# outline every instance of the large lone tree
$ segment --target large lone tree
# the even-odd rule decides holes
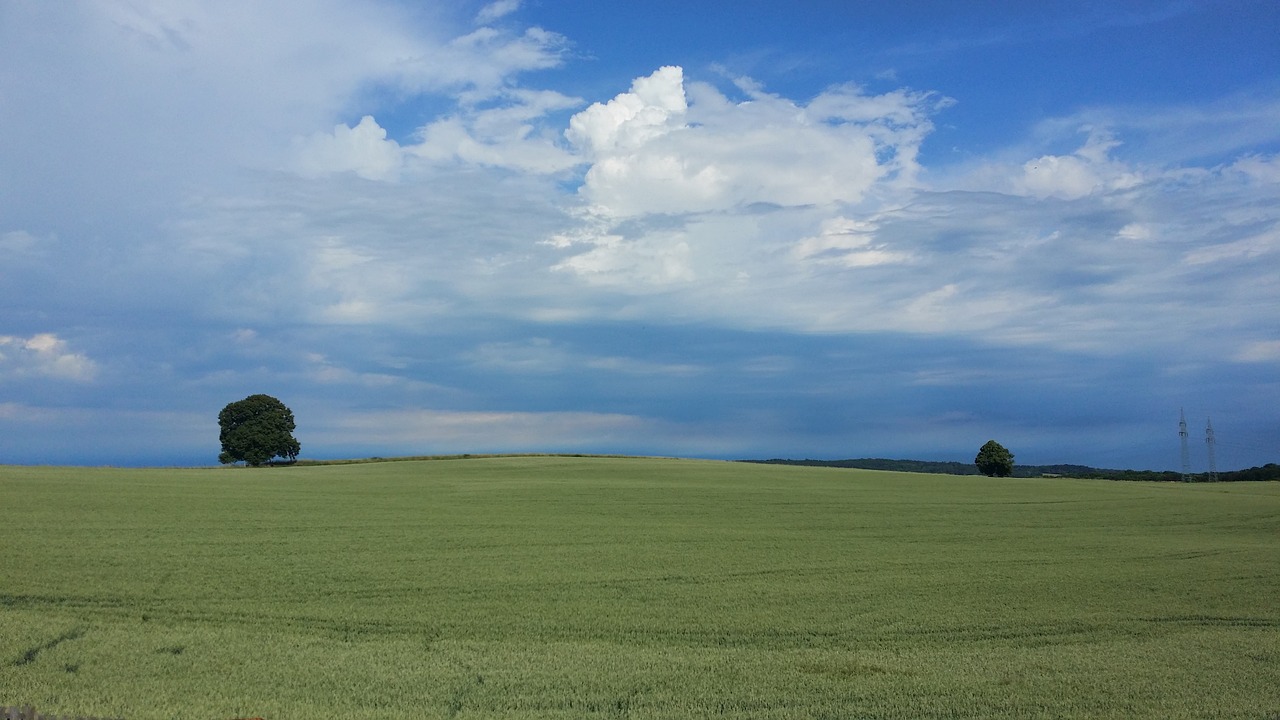
[[[294,417],[291,410],[276,398],[263,394],[257,394],[229,404],[219,413],[220,438],[222,449],[218,460],[224,464],[243,461],[252,466],[258,466],[268,462],[276,456],[294,461],[300,452],[300,443],[291,435],[295,428]]]
[[[987,476],[1006,477],[1012,474],[1014,465],[1012,453],[994,440],[990,440],[981,447],[975,459],[975,463],[979,470]]]

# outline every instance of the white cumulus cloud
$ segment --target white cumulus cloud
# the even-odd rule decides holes
[[[97,364],[84,354],[71,351],[66,341],[51,333],[41,333],[26,338],[14,336],[0,336],[0,379],[39,376],[82,382],[90,381],[96,376]]]
[[[387,133],[371,116],[365,115],[354,128],[339,123],[331,133],[318,133],[296,142],[294,167],[304,177],[317,177],[333,173],[350,172],[368,180],[395,180],[399,174],[402,151],[396,141],[387,139]]]
[[[735,100],[708,82],[686,82],[682,68],[667,66],[634,81],[629,90],[608,101],[595,103],[571,119],[565,137],[588,165],[578,194],[583,202],[578,226],[554,236],[550,243],[571,253],[555,267],[593,282],[640,290],[651,285],[748,277],[759,274],[758,262],[777,263],[776,254],[793,245],[792,260],[832,261],[851,269],[904,261],[908,256],[882,242],[849,245],[856,237],[829,224],[818,229],[814,224],[851,222],[844,210],[877,194],[891,195],[909,188],[916,182],[918,147],[932,127],[928,114],[947,102],[925,93],[898,91],[870,97],[855,86],[832,87],[805,104],[766,92],[747,77],[734,82],[741,97]],[[808,209],[821,208],[816,219]]]
[[[1021,193],[1041,198],[1055,197],[1068,200],[1078,199],[1103,190],[1114,190],[1132,187],[1142,181],[1141,175],[1109,157],[1109,151],[1119,145],[1108,133],[1091,132],[1085,144],[1070,156],[1046,155],[1026,162],[1022,167],[1021,177],[1014,180],[1015,189]]]
[[[680,67],[666,67],[634,81],[630,90],[605,103],[596,103],[572,118],[565,137],[591,162],[580,193],[597,215],[618,218],[654,213],[685,213],[726,210],[758,202],[789,206],[858,201],[880,180],[914,174],[917,148],[931,126],[926,113],[937,104],[929,95],[898,92],[869,98],[856,87],[834,87],[805,105],[762,91],[747,79],[737,82],[748,97],[735,102],[708,83],[686,84]]]
[[[635,79],[629,92],[620,94],[606,103],[595,103],[571,119],[566,137],[590,156],[607,155],[621,151],[633,150],[683,124],[682,119],[687,109],[682,67],[664,66],[649,76]]]

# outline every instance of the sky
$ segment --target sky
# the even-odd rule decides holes
[[[303,459],[498,452],[616,453],[734,459],[879,457],[969,461],[989,438],[1009,447],[1019,464],[1077,463],[1109,468],[1180,469],[1179,412],[1186,412],[1193,472],[1208,469],[1205,425],[1212,419],[1219,471],[1280,462],[1280,4],[1271,0],[1079,2],[795,2],[312,0],[0,0],[0,464],[216,465],[219,409],[252,393],[272,394],[294,410]]]

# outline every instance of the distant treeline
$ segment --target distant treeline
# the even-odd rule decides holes
[[[800,460],[775,458],[767,460],[745,460],[744,462],[822,467],[848,468],[941,474],[970,475],[980,474],[975,464],[950,461],[899,460],[876,458],[833,460]],[[1182,481],[1182,474],[1172,471],[1125,470],[1095,468],[1081,465],[1060,464],[1056,465],[1014,465],[1013,477],[1060,477],[1130,481]],[[1264,466],[1235,471],[1218,473],[1218,481],[1280,481],[1280,465],[1270,463]],[[1206,472],[1190,476],[1193,481],[1206,481],[1210,479]]]

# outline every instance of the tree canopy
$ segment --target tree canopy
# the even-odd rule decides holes
[[[257,394],[229,404],[219,413],[220,438],[222,450],[218,460],[224,464],[243,461],[252,466],[259,466],[277,457],[295,460],[300,452],[300,443],[291,435],[295,428],[293,412],[279,400],[268,395]]]
[[[988,476],[1005,477],[1012,475],[1014,464],[1014,456],[1010,451],[995,441],[991,439],[981,447],[975,459],[975,464],[982,473]]]

